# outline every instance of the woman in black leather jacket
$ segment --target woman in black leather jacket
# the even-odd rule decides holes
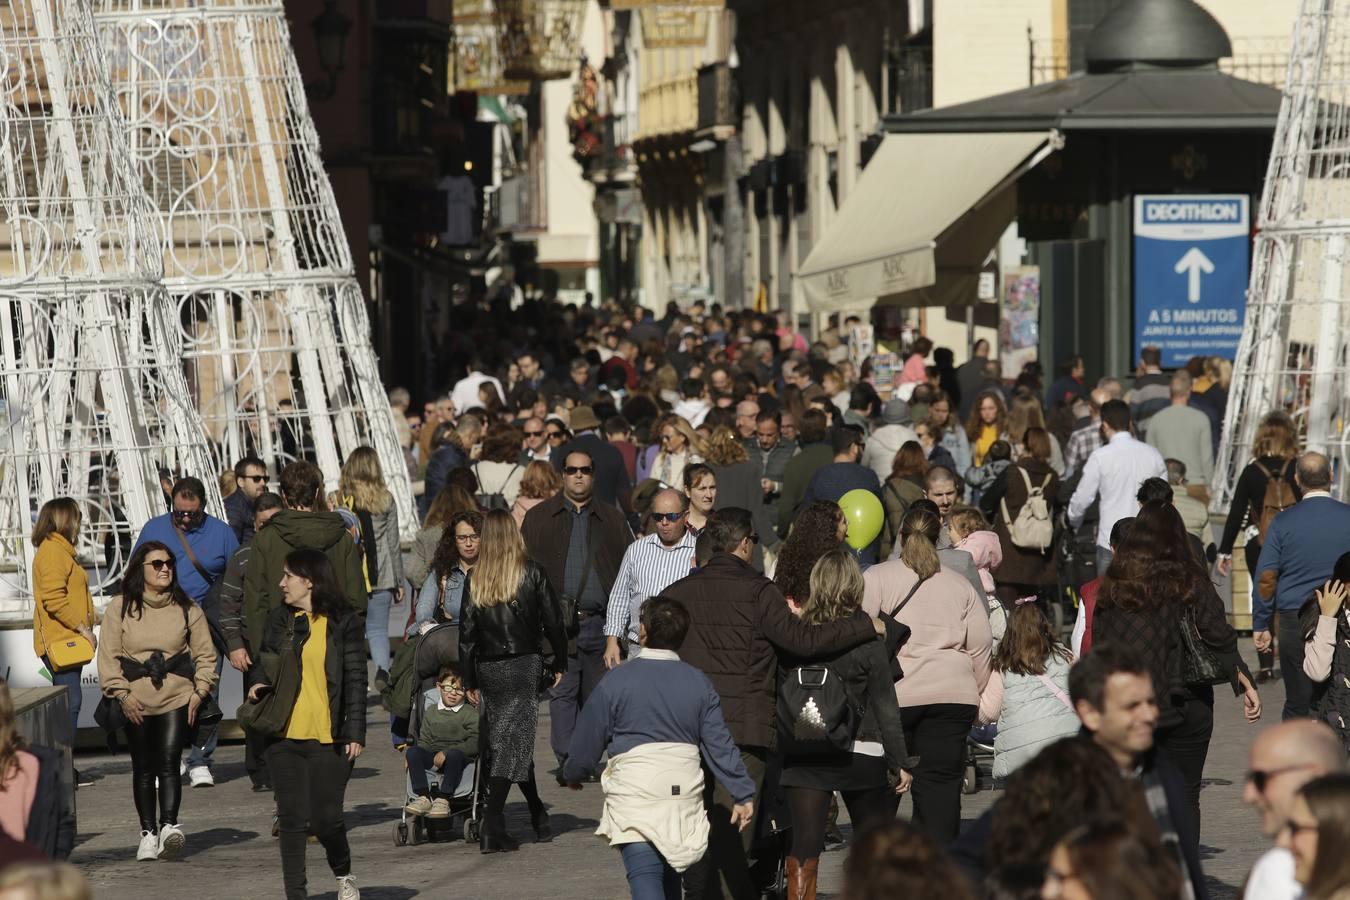
[[[793,825],[792,845],[787,860],[788,897],[814,896],[819,856],[823,850],[827,812],[833,792],[840,790],[856,834],[893,818],[895,795],[906,792],[911,783],[902,719],[894,690],[890,663],[901,637],[890,622],[886,642],[870,641],[836,655],[808,660],[780,657],[789,678],[795,667],[814,664],[827,666],[832,675],[839,677],[851,702],[863,713],[852,747],[838,752],[795,754],[790,742],[786,745],[780,784],[784,787]],[[860,608],[864,591],[863,576],[851,552],[837,549],[824,553],[811,570],[809,598],[798,613],[805,623],[820,624],[865,614]]]
[[[351,860],[343,813],[345,790],[354,764],[366,741],[366,663],[363,620],[352,611],[325,553],[303,548],[286,556],[281,584],[285,605],[274,608],[267,617],[261,648],[262,659],[272,659],[287,651],[297,654],[300,662],[300,688],[283,733],[270,741],[265,753],[274,786],[280,830],[280,843],[286,900],[300,900],[307,897],[305,863],[307,833],[313,833],[323,846],[338,884],[338,900],[358,900],[359,894],[351,870]],[[270,688],[275,668],[264,665],[263,681],[249,689],[249,699],[256,700]]]
[[[485,819],[479,836],[482,853],[519,849],[519,844],[506,833],[503,809],[511,783],[519,784],[527,800],[537,841],[551,840],[550,822],[537,789],[533,764],[539,688],[545,684],[557,686],[566,667],[567,638],[558,602],[542,568],[527,558],[521,532],[508,512],[494,509],[484,517],[479,561],[465,586],[460,625],[460,654],[463,680],[471,702],[481,702],[490,757]],[[548,664],[551,675],[545,682],[543,644],[546,638],[552,651]]]

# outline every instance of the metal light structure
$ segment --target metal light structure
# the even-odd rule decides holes
[[[1327,451],[1340,474],[1337,488],[1342,499],[1350,493],[1346,467],[1350,462],[1350,358],[1350,266],[1346,257],[1350,226],[1350,26],[1350,3],[1345,0],[1303,0],[1293,35],[1286,81],[1259,213],[1245,325],[1237,356],[1211,493],[1215,510],[1226,511],[1241,470],[1250,459],[1252,442],[1262,416],[1277,410],[1289,413],[1305,436],[1307,448]]]
[[[160,285],[160,249],[153,208],[132,165],[86,0],[11,0],[0,15],[0,333],[0,611],[23,612],[27,607],[33,549],[28,539],[39,505],[60,495],[76,499],[83,517],[77,550],[83,563],[95,571],[91,586],[96,592],[120,575],[137,532],[147,519],[167,511],[159,473],[200,475],[207,486],[207,502],[219,509],[219,498],[202,427],[183,376],[171,303]]]
[[[410,481],[373,350],[367,311],[320,149],[281,0],[94,0],[95,17],[119,105],[126,116],[133,161],[159,208],[162,221],[164,282],[174,300],[187,376],[212,443],[218,472],[248,452],[261,457],[273,475],[294,458],[310,458],[323,469],[329,490],[336,487],[342,459],[359,445],[377,449],[388,486],[396,499],[404,538],[413,536],[417,526]]]

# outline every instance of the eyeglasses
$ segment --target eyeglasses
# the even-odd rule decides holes
[[[1262,770],[1252,770],[1246,773],[1246,780],[1251,783],[1259,793],[1264,793],[1270,780],[1278,775],[1293,771],[1308,769],[1314,767],[1307,763]]]
[[[244,475],[239,477],[239,479],[259,483],[266,481],[266,475]]]
[[[481,541],[481,535],[474,533],[476,534],[460,535],[455,535],[455,542],[463,544],[477,542]]]
[[[564,474],[569,475],[581,474],[582,475],[591,475],[593,472],[593,466],[564,466],[563,470]]]
[[[155,572],[160,572],[167,569],[171,571],[175,569],[175,560],[171,558],[169,559],[146,560],[146,565],[150,566]]]
[[[654,512],[650,514],[655,521],[663,521],[671,523],[679,521],[686,514],[683,512],[659,513]]]
[[[438,683],[438,687],[444,690],[451,691],[457,691],[462,690],[462,684],[457,681],[447,681],[445,682]]]
[[[537,437],[546,434],[546,432],[542,430],[533,430],[535,431],[526,430],[523,434],[527,437]]]

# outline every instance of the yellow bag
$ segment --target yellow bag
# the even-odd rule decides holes
[[[94,657],[94,648],[90,641],[81,635],[74,635],[60,641],[47,644],[47,657],[53,669],[60,671],[81,667],[91,662]]]

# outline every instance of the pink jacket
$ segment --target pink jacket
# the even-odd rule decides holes
[[[958,549],[967,551],[973,558],[986,593],[991,594],[995,591],[995,582],[991,571],[1002,563],[1002,554],[1000,540],[995,532],[985,530],[971,533],[955,545]]]

